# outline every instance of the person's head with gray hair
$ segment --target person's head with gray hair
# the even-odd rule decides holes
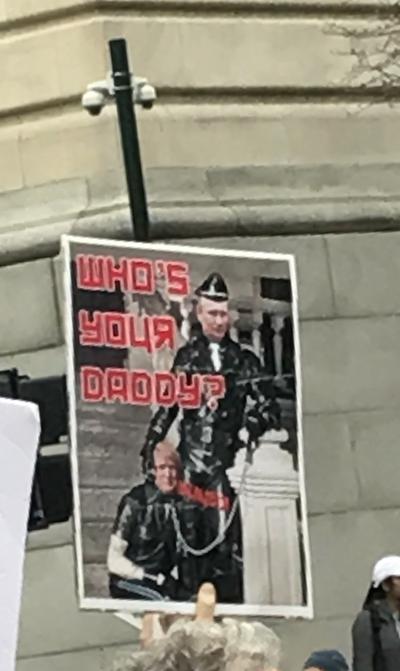
[[[281,657],[281,645],[280,640],[276,634],[270,629],[264,625],[258,622],[242,622],[231,619],[225,619],[223,622],[226,638],[226,666],[229,671],[276,671],[280,663]]]
[[[139,652],[122,661],[114,667],[114,671],[276,671],[280,663],[281,647],[279,638],[268,628],[260,623],[238,622],[234,620],[224,620],[221,625],[214,622],[180,620],[171,626],[167,636],[156,641],[144,652]]]
[[[153,642],[145,651],[135,653],[115,666],[113,671],[224,671],[225,647],[226,640],[221,625],[210,623],[186,621],[181,619],[171,626],[166,636]]]

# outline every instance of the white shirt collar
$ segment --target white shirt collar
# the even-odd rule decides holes
[[[220,352],[220,347],[219,343],[215,342],[210,342],[209,344],[211,359],[215,370],[218,371],[221,369],[222,365],[221,357]]]

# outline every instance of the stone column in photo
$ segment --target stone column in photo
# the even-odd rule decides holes
[[[244,478],[242,477],[246,459],[246,450],[242,449],[238,453],[233,467],[227,472],[232,486],[239,495],[242,526],[244,571],[244,603],[274,605],[300,605],[302,601],[302,594],[300,540],[296,503],[299,496],[299,483],[298,474],[294,469],[291,456],[280,448],[280,444],[289,438],[286,430],[267,432],[262,438]]]

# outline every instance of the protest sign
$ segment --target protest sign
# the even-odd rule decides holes
[[[312,607],[302,443],[301,389],[295,257],[288,255],[65,237],[67,339],[78,585],[81,607],[117,610],[123,608],[138,611],[193,612],[198,586],[207,581],[215,584],[220,613],[311,617]]]

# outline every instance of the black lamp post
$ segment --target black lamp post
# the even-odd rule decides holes
[[[133,228],[134,240],[145,241],[149,239],[149,219],[141,160],[137,126],[134,105],[132,83],[132,77],[129,66],[126,42],[123,38],[109,41],[112,69],[113,86],[118,116],[128,193]]]

